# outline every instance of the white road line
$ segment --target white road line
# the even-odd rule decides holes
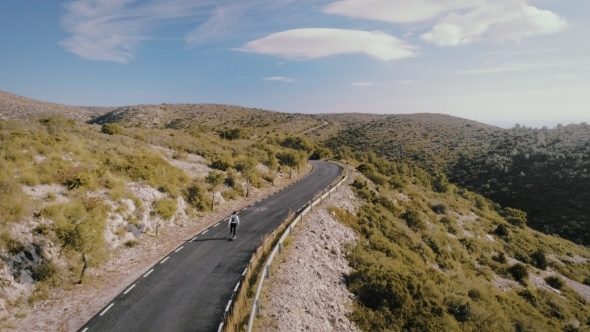
[[[133,289],[136,285],[137,284],[134,284],[128,288],[123,294],[125,295]]]
[[[189,242],[192,242],[196,240],[198,238],[196,237],[192,238]]]
[[[234,292],[238,292],[237,291],[240,285],[240,283],[239,281],[234,289]]]
[[[208,230],[206,230],[201,233],[202,234],[204,234],[208,232]]]
[[[242,274],[242,276],[246,276],[245,275],[247,271],[247,267]]]
[[[251,207],[255,205],[255,203],[254,203],[250,205],[248,206]]]
[[[81,331],[84,332],[88,331],[89,328],[85,328],[85,329]]]
[[[162,264],[170,258],[169,256],[167,257],[160,262],[160,264]]]
[[[215,227],[216,227],[220,224],[218,223],[214,225],[212,226]]]
[[[223,329],[224,323],[222,323],[224,322],[220,323],[220,325],[218,329],[218,332],[221,332]]]
[[[232,300],[230,300],[227,305],[225,311],[225,312],[229,311],[230,305],[231,307]]]
[[[111,303],[110,305],[99,314],[99,316],[103,316],[114,304],[115,303]]]
[[[179,247],[179,248],[174,251],[177,252],[178,252],[184,248],[184,246],[183,246]]]
[[[146,273],[143,277],[145,278],[146,277],[150,275],[148,274],[150,274],[155,270],[153,269],[152,269]]]

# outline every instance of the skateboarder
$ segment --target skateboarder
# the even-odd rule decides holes
[[[230,217],[229,216],[229,221],[228,225],[230,228],[230,239],[235,240],[236,238],[236,229],[240,222],[239,218],[237,215],[237,211],[234,211]]]

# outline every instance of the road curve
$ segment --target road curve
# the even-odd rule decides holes
[[[193,331],[216,332],[232,294],[253,254],[261,243],[262,236],[270,233],[280,225],[289,215],[302,207],[337,178],[341,171],[337,165],[321,161],[311,161],[315,167],[309,175],[298,182],[277,192],[269,197],[250,206],[238,213],[241,223],[237,230],[237,241],[228,241],[229,230],[226,219],[208,228],[195,237],[182,244],[150,269],[108,304],[78,331],[84,332],[107,331]]]

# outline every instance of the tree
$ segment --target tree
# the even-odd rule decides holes
[[[79,283],[81,283],[86,269],[91,263],[89,258],[97,254],[104,248],[105,242],[103,233],[106,226],[106,214],[104,204],[96,204],[85,206],[79,202],[71,204],[65,206],[60,217],[56,218],[56,234],[61,243],[64,250],[78,252],[81,256],[83,265],[80,277]]]
[[[246,178],[247,182],[247,186],[246,197],[249,197],[249,193],[250,185],[252,181],[252,177],[258,161],[253,158],[249,157],[245,158],[242,158],[235,163],[235,167],[238,172],[242,173],[242,175]]]
[[[280,165],[281,165],[289,167],[289,178],[291,178],[292,174],[292,168],[298,166],[299,164],[299,158],[298,154],[294,151],[288,151],[286,152],[278,153],[277,156]]]
[[[213,211],[214,204],[215,200],[215,192],[219,185],[223,184],[225,180],[225,175],[221,172],[217,171],[213,171],[208,174],[205,180],[206,180],[207,184],[209,184],[211,188],[212,194],[211,211]]]

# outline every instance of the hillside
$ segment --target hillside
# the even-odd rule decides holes
[[[581,244],[590,245],[590,234],[586,231],[590,225],[590,207],[587,203],[590,196],[588,173],[590,158],[590,127],[584,124],[535,129],[518,126],[510,129],[502,129],[455,117],[435,114],[414,114],[410,115],[392,115],[374,119],[368,122],[352,122],[347,124],[346,128],[325,142],[340,158],[349,159],[359,153],[371,151],[390,160],[410,162],[426,169],[432,174],[443,172],[454,183],[484,195],[499,203],[521,209],[529,214],[529,226],[549,234],[556,234]]]
[[[316,210],[294,232],[278,265],[271,274],[271,283],[262,302],[262,317],[257,323],[261,331],[291,330],[380,331],[590,331],[590,249],[565,240],[542,234],[527,227],[525,218],[521,211],[500,206],[477,194],[440,181],[417,167],[376,158],[372,163],[363,163],[353,170],[353,181],[348,188],[342,188]],[[349,319],[357,326],[349,326]]]

